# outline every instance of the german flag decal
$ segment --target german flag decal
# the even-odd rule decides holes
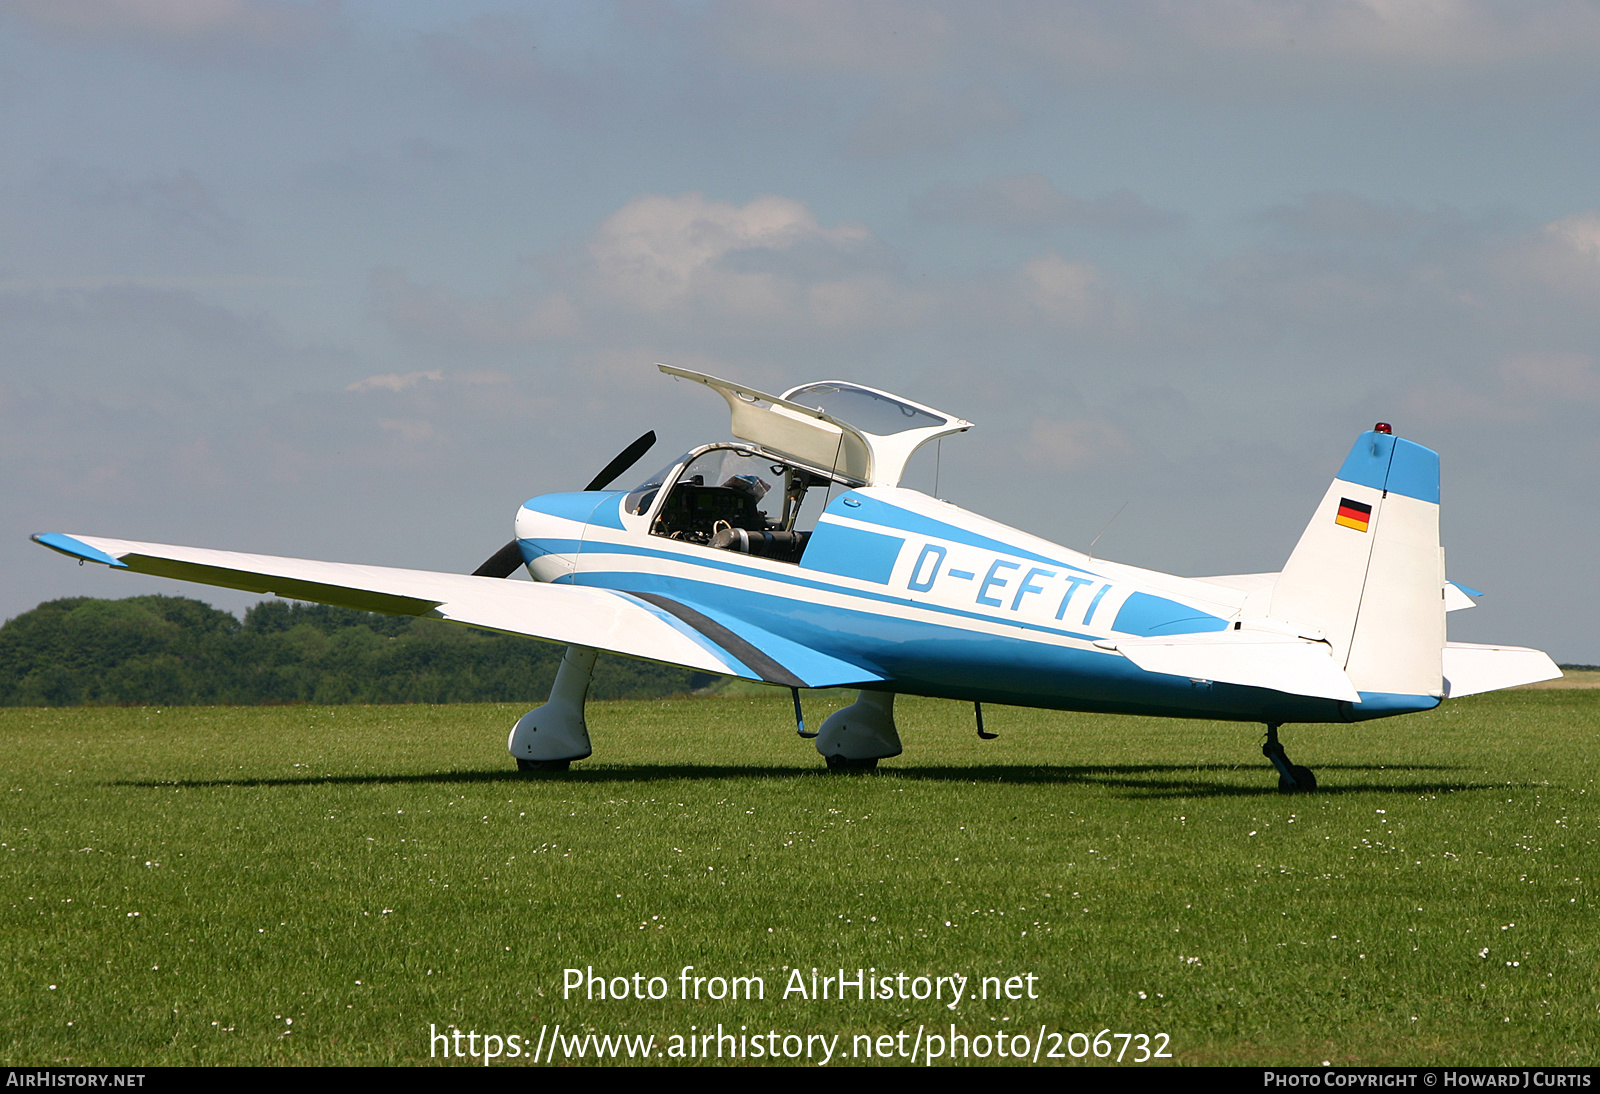
[[[1371,511],[1371,506],[1346,498],[1341,498],[1335,522],[1336,524],[1363,532],[1367,532],[1369,527]]]

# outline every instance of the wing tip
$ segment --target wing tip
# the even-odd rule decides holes
[[[41,545],[81,561],[93,561],[117,568],[129,568],[126,564],[115,557],[75,537],[60,533],[34,533],[30,538]]]

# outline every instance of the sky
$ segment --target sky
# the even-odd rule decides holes
[[[1451,639],[1537,646],[1564,662],[1600,664],[1600,125],[1600,6],[1592,2],[1153,0],[1016,2],[434,3],[263,0],[0,0],[0,619],[63,596],[192,595],[237,612],[257,597],[75,565],[26,538],[52,531],[468,573],[506,541],[522,499],[580,486],[647,428],[662,438],[632,477],[729,431],[725,404],[706,389],[660,375],[658,360],[778,391],[810,380],[847,379],[899,393],[976,423],[936,453],[939,496],[1038,535],[1106,558],[1192,576],[1279,570],[1356,435],[1380,420],[1441,454],[1448,574],[1486,595],[1450,620]],[[933,491],[936,460],[919,454],[905,485]]]

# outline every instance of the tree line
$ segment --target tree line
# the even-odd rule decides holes
[[[165,596],[141,596],[123,599],[73,598],[49,601],[0,625],[0,706],[17,706],[516,702],[541,703],[548,695],[564,646],[478,630],[432,619],[376,615],[342,608],[277,600],[262,602],[246,610],[243,620],[195,599]],[[661,697],[684,694],[714,683],[716,676],[604,654],[597,663],[591,697],[598,699]]]
[[[377,615],[341,608],[280,600],[264,601],[248,609],[243,620],[198,600],[164,595],[121,599],[71,598],[47,602],[0,625],[0,706],[342,704],[508,702],[541,703],[548,694],[564,649],[561,645],[483,631],[431,619]],[[602,653],[589,695],[594,699],[655,698],[686,694],[714,684],[718,677]],[[1594,670],[1598,666],[1563,664],[1565,670]]]

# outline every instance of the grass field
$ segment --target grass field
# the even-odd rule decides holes
[[[7,772],[0,801],[0,1038],[6,1064],[428,1063],[430,1026],[529,1039],[521,1063],[541,1031],[652,1034],[663,1051],[692,1027],[834,1036],[846,1064],[856,1035],[913,1032],[1046,1035],[1045,1052],[1086,1045],[1048,1034],[1167,1034],[1172,1063],[1595,1065],[1600,1024],[1600,919],[1596,898],[1600,690],[1515,691],[1454,701],[1434,713],[1351,727],[1287,726],[1289,755],[1318,772],[1317,794],[1280,796],[1254,726],[986,709],[999,741],[979,742],[961,705],[902,699],[898,714],[907,752],[871,776],[833,777],[791,727],[787,694],[590,705],[597,756],[563,776],[519,777],[503,749],[519,706],[0,710]],[[783,998],[792,969],[812,970],[972,977],[955,1011],[936,1001]],[[563,969],[590,966],[606,976],[661,976],[671,992],[663,1001],[562,999]],[[682,966],[706,976],[764,976],[765,1000],[679,1000]],[[979,978],[1031,975],[1038,999],[981,1000]],[[806,712],[816,725],[828,704],[817,697]]]

